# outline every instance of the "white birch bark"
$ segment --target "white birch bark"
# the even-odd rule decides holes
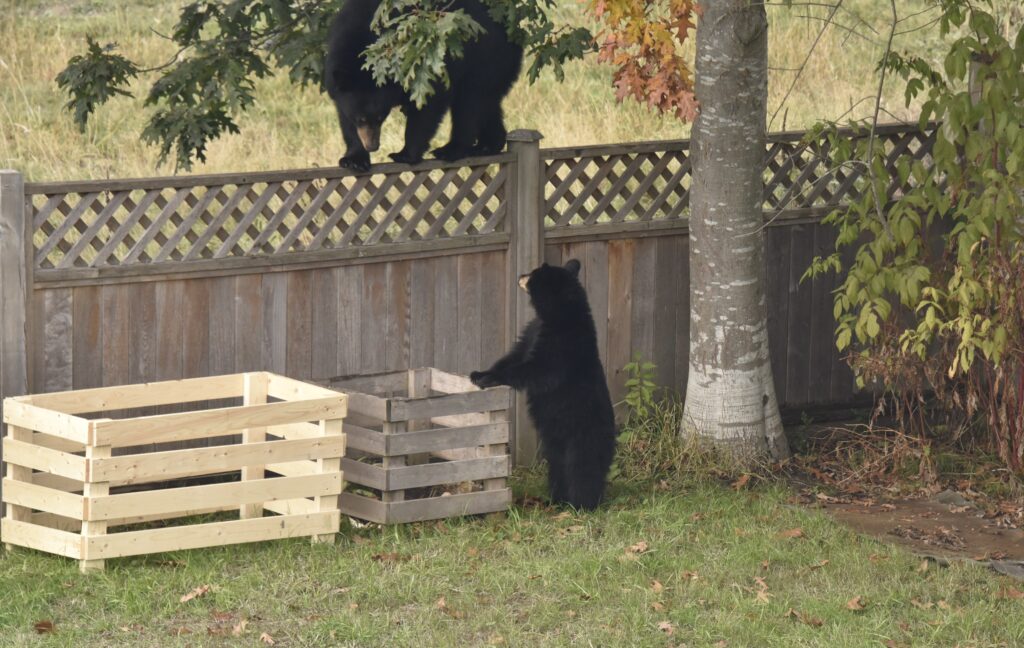
[[[690,339],[689,370],[682,433],[708,442],[739,460],[788,457],[788,447],[782,428],[771,372],[765,292],[762,173],[766,147],[767,59],[767,22],[764,6],[751,0],[708,0],[701,3],[704,10],[697,27],[696,92],[701,112],[693,127],[691,154],[693,172],[690,225]]]

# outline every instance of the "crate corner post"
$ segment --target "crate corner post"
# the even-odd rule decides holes
[[[79,571],[84,574],[105,570],[105,559],[90,557],[94,552],[94,544],[102,536],[107,534],[108,521],[93,519],[93,504],[97,498],[102,498],[110,496],[110,483],[106,481],[101,482],[93,481],[91,477],[94,473],[93,467],[97,460],[108,459],[112,456],[112,445],[96,445],[96,426],[108,418],[90,421],[88,425],[88,441],[85,447],[86,479],[83,484],[83,519],[81,527],[81,558],[79,562]]]
[[[243,375],[243,406],[248,406],[266,404],[268,399],[269,385],[269,374],[265,372],[248,372]],[[242,429],[241,439],[242,445],[266,442],[266,427],[251,427]],[[265,479],[265,465],[248,465],[241,468],[241,482]],[[263,506],[257,502],[252,504],[243,504],[238,511],[240,519],[260,518],[263,514]]]

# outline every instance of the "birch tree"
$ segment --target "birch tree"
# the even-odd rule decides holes
[[[766,456],[776,459],[789,455],[772,379],[768,336],[764,263],[763,166],[766,147],[767,71],[767,20],[763,4],[745,0],[713,0],[703,4],[703,13],[697,29],[696,96],[701,108],[692,130],[691,157],[693,172],[690,225],[690,355],[682,434],[704,439],[740,460]]]

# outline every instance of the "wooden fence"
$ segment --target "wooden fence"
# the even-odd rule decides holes
[[[686,140],[541,150],[539,132],[512,132],[507,153],[456,165],[432,161],[413,166],[384,164],[363,175],[332,167],[296,171],[77,182],[25,183],[17,172],[0,171],[0,345],[0,392],[3,396],[267,369],[305,380],[426,366],[463,373],[488,365],[508,347],[531,313],[524,294],[514,289],[516,276],[542,262],[579,258],[597,326],[601,351],[614,397],[623,396],[623,366],[637,352],[656,363],[658,382],[681,393],[686,386],[688,345],[688,238],[689,144]],[[784,408],[850,404],[855,398],[851,375],[833,348],[832,280],[798,281],[814,255],[832,249],[833,231],[819,223],[822,214],[853,195],[855,176],[829,173],[827,145],[801,145],[802,132],[770,135],[765,168],[765,202],[770,339],[778,398]],[[927,158],[935,132],[900,125],[878,129],[893,160],[905,155]],[[514,448],[519,462],[529,461],[537,450],[519,405]],[[893,180],[891,196],[903,189]]]

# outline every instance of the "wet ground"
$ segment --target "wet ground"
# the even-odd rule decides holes
[[[929,498],[883,501],[869,499],[839,498],[820,495],[816,498],[819,506],[833,515],[836,519],[858,531],[885,541],[903,545],[915,553],[939,561],[970,560],[985,563],[1001,573],[1024,579],[1024,530],[1017,528],[1017,510],[1005,505],[990,505],[986,508],[979,507],[955,491],[945,491]]]

